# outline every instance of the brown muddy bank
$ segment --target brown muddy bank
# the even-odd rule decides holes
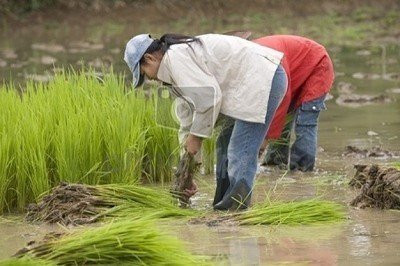
[[[356,146],[349,145],[345,147],[345,151],[343,152],[342,156],[348,157],[363,158],[381,158],[383,159],[396,157],[400,156],[398,152],[389,151],[378,146],[375,146],[369,149],[356,147]],[[374,135],[377,134],[377,133],[370,131],[372,132],[368,135]]]
[[[359,194],[352,200],[350,204],[359,208],[372,207],[383,209],[400,209],[400,171],[393,167],[383,167],[376,164],[371,165],[355,165],[356,173],[349,183],[350,186],[359,189]]]

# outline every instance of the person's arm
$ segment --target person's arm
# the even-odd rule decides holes
[[[192,125],[193,119],[193,112],[191,107],[190,104],[183,99],[181,98],[177,98],[175,104],[175,113],[180,125],[179,126],[178,136],[179,142],[182,146],[183,145],[187,137],[190,132],[190,129]]]
[[[171,74],[171,78],[174,82],[177,92],[191,101],[194,107],[193,114],[193,120],[190,129],[190,133],[187,138],[186,143],[186,148],[192,153],[198,151],[201,146],[201,138],[208,138],[212,136],[212,132],[220,110],[222,96],[218,82],[212,74],[208,73],[204,66],[201,68],[199,65],[205,62],[196,62],[189,53],[182,51],[174,51],[170,51],[167,63]]]

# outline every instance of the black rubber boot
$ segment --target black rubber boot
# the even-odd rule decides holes
[[[236,210],[245,209],[250,206],[249,205],[251,200],[251,191],[250,187],[246,184],[244,180],[243,179],[239,181],[238,181],[228,195],[225,195],[221,201],[214,205],[214,210]]]
[[[215,205],[222,200],[224,195],[228,188],[229,188],[230,184],[229,178],[221,178],[216,180],[216,189],[213,203],[213,207]]]

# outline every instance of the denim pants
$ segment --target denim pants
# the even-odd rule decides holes
[[[311,101],[303,103],[299,108],[292,112],[291,117],[284,128],[280,139],[269,144],[265,158],[263,163],[267,165],[278,165],[286,168],[289,163],[290,170],[313,171],[315,164],[315,160],[317,148],[317,140],[318,120],[320,111],[326,109],[324,101],[326,95],[323,96]],[[293,126],[294,127],[295,141],[290,148],[290,138]],[[290,161],[289,158],[289,152],[290,154]]]
[[[287,88],[287,78],[283,67],[279,66],[277,69],[272,82],[271,91],[269,96],[265,123],[254,123],[236,119],[229,119],[222,125],[222,129],[218,137],[216,146],[217,156],[216,178],[226,183],[229,187],[225,194],[229,192],[239,180],[243,179],[248,186],[252,188],[257,166],[258,153],[265,136],[276,110],[284,96]]]

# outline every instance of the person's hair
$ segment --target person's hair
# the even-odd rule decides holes
[[[196,42],[200,42],[200,39],[196,37],[185,35],[178,34],[174,34],[170,33],[172,34],[165,34],[159,39],[155,39],[148,48],[145,52],[145,54],[148,53],[152,53],[160,51],[161,51],[163,55],[170,47],[172,45],[178,44],[182,44],[187,43],[190,47],[190,43]],[[144,57],[142,57],[141,61],[142,63],[142,61]]]

